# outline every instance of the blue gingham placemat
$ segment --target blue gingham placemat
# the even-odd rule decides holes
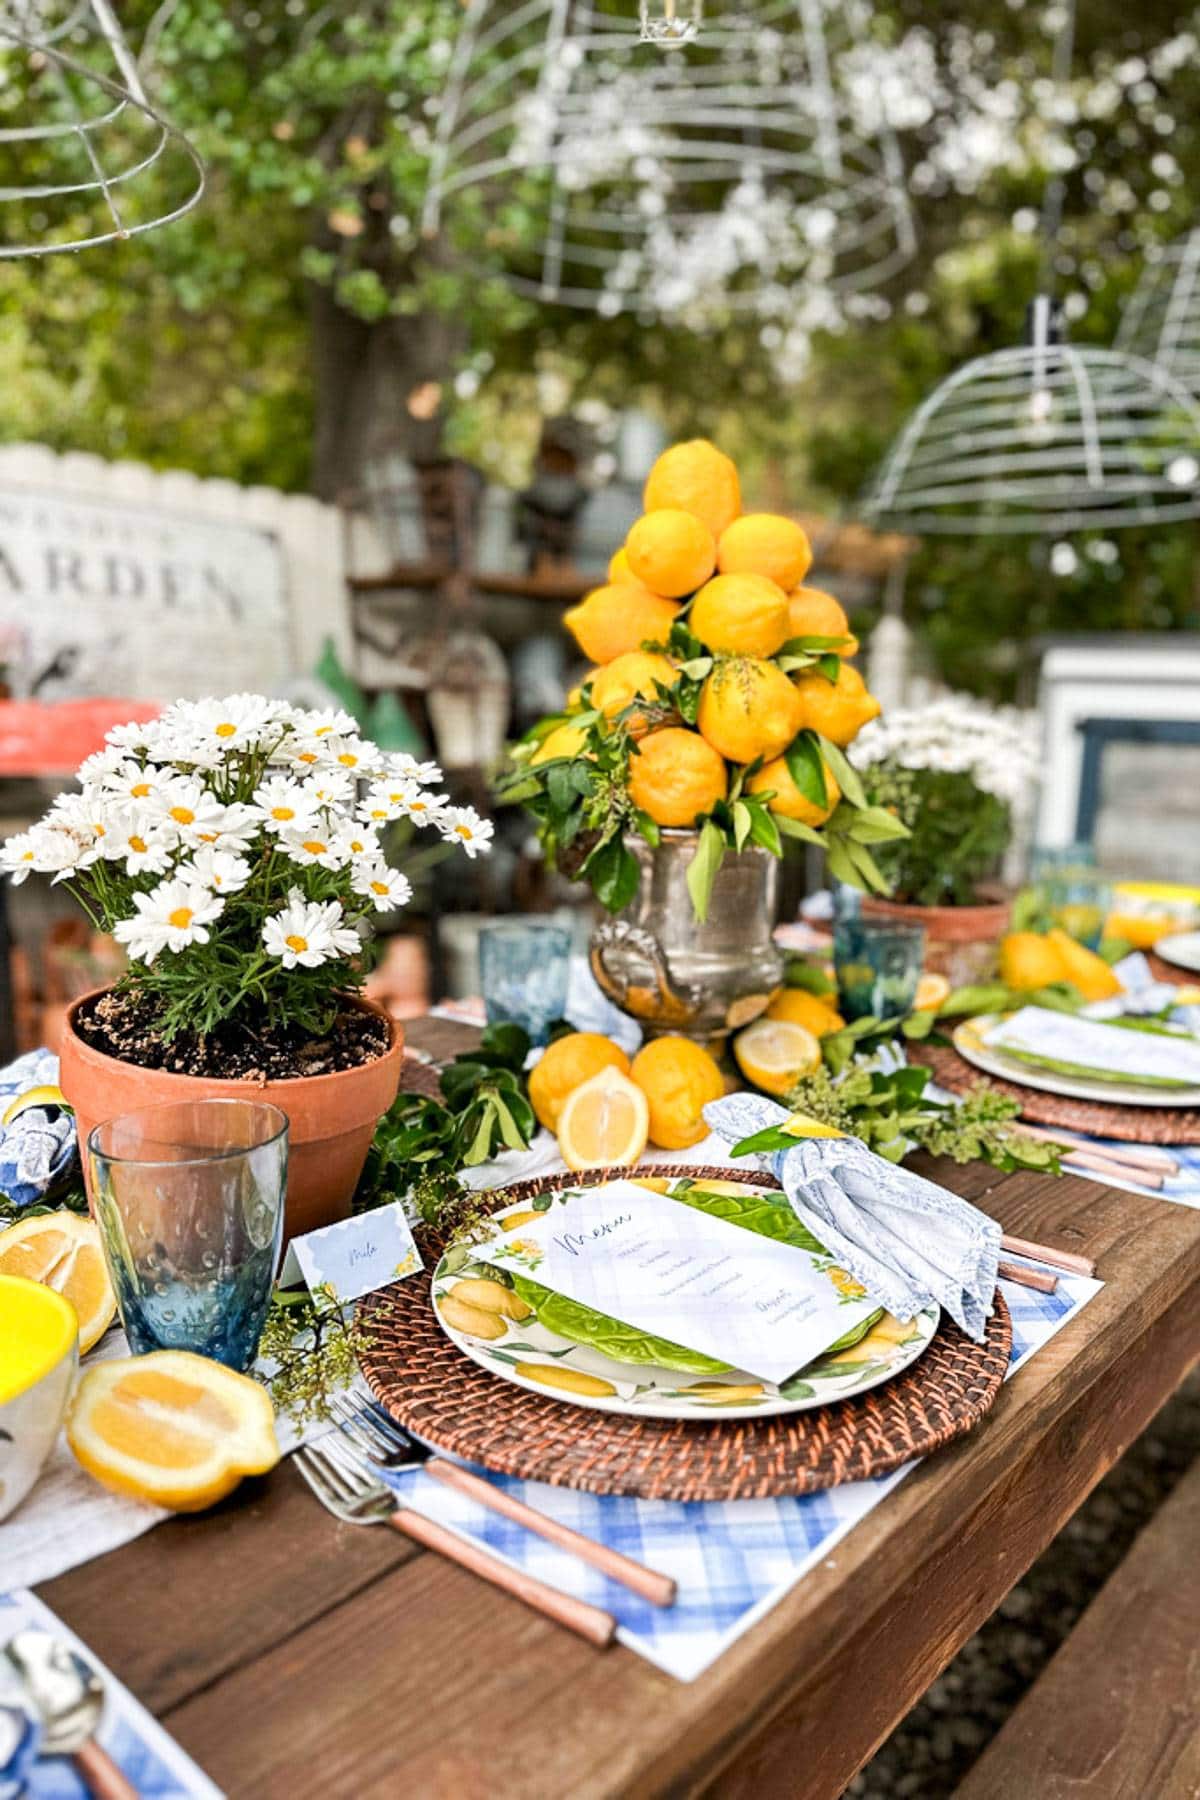
[[[0,1595],[0,1647],[20,1631],[31,1627],[49,1631],[77,1649],[103,1674],[105,1686],[105,1707],[97,1738],[142,1800],[223,1800],[222,1793],[130,1693],[38,1598],[24,1589]],[[90,1792],[68,1759],[61,1757],[38,1757],[19,1791],[30,1800],[87,1800]],[[0,1766],[0,1791],[5,1791],[4,1770]]]
[[[673,1608],[659,1609],[531,1533],[428,1477],[420,1469],[395,1471],[388,1478],[404,1504],[481,1543],[522,1570],[608,1610],[618,1618],[620,1641],[678,1680],[693,1680],[772,1607],[917,1465],[915,1461],[886,1476],[795,1498],[755,1501],[677,1503],[595,1495],[478,1471],[490,1480],[570,1526],[675,1578],[680,1592]],[[1000,1283],[1012,1314],[1014,1337],[1010,1375],[1068,1322],[1102,1287],[1102,1282],[1060,1274],[1056,1293],[1048,1295],[1007,1282]]]

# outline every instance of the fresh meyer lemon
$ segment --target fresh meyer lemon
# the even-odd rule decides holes
[[[1151,948],[1162,938],[1179,930],[1180,922],[1177,918],[1164,914],[1150,915],[1114,911],[1109,914],[1104,926],[1103,935],[1108,938],[1121,939],[1137,950]]]
[[[1010,987],[1020,990],[1034,990],[1066,978],[1062,960],[1054,945],[1041,935],[1030,931],[1008,933],[1001,941],[999,951],[999,970],[1002,980]]]
[[[643,503],[646,512],[669,508],[690,512],[705,523],[716,540],[741,511],[740,485],[737,470],[732,460],[707,440],[695,439],[674,445],[660,455],[654,464],[645,484]]]
[[[12,1099],[0,1120],[0,1127],[7,1128],[24,1112],[32,1108],[58,1109],[69,1112],[73,1110],[58,1086],[46,1084],[26,1090]]]
[[[634,578],[656,594],[677,598],[693,592],[712,575],[716,562],[716,546],[711,530],[692,513],[681,509],[667,508],[647,513],[632,526],[626,539],[625,554]]]
[[[732,1048],[739,1067],[747,1078],[763,1091],[776,1096],[786,1094],[800,1079],[820,1068],[822,1059],[819,1042],[813,1031],[794,1021],[764,1018],[754,1022],[734,1037]]]
[[[530,759],[531,768],[554,760],[579,757],[587,751],[588,731],[573,725],[565,724],[557,727],[547,735]]]
[[[565,613],[564,622],[571,631],[584,654],[594,663],[605,664],[626,652],[639,649],[644,642],[664,642],[679,608],[676,603],[635,585],[607,585],[594,590],[578,605]]]
[[[672,687],[676,679],[676,668],[665,656],[642,651],[630,651],[616,658],[599,672],[593,680],[591,695],[593,705],[610,720],[638,699],[656,699],[658,686]],[[648,722],[643,714],[635,713],[626,722],[636,736],[647,730]]]
[[[719,662],[702,689],[696,721],[704,738],[719,753],[733,762],[748,763],[759,757],[769,760],[779,755],[793,739],[800,727],[801,706],[796,687],[776,664],[758,658],[734,657]]]
[[[850,631],[846,613],[835,597],[820,589],[801,586],[788,594],[790,638],[810,636],[843,637],[847,642],[836,647],[834,654],[847,657],[853,656],[859,648],[859,642]]]
[[[691,631],[712,651],[771,657],[788,638],[788,605],[784,590],[766,576],[750,573],[722,574],[705,583],[693,601],[688,621]]]
[[[644,1093],[628,1076],[615,1067],[608,1067],[586,1081],[568,1096],[559,1113],[557,1135],[560,1152],[568,1167],[574,1170],[636,1163],[646,1146],[650,1113]]]
[[[649,1137],[659,1148],[678,1149],[689,1147],[705,1137],[708,1129],[702,1117],[703,1106],[721,1097],[725,1090],[722,1074],[714,1058],[693,1040],[670,1035],[653,1039],[638,1052],[631,1067],[632,1080],[641,1088],[649,1104]]]
[[[528,1088],[530,1100],[540,1124],[555,1131],[564,1102],[572,1092],[606,1068],[616,1068],[625,1074],[629,1074],[629,1058],[621,1048],[599,1033],[575,1032],[559,1038],[549,1045],[529,1076]]]
[[[625,548],[623,546],[614,553],[608,564],[607,575],[609,584],[644,586],[634,574],[630,566]]]
[[[918,981],[913,1004],[915,1011],[936,1011],[949,997],[952,988],[947,977],[942,974],[934,972],[924,972]]]
[[[802,989],[786,988],[774,997],[764,1015],[766,1019],[786,1021],[801,1025],[818,1037],[843,1028],[845,1021],[830,1002]]]
[[[1101,957],[1072,938],[1059,927],[1047,932],[1047,940],[1058,953],[1061,967],[1060,979],[1064,979],[1073,984],[1088,1002],[1109,998],[1124,992],[1122,984],[1110,966]]]
[[[809,800],[797,786],[783,756],[764,765],[747,785],[747,791],[754,794],[770,792],[771,796],[767,803],[769,811],[813,827],[819,826],[830,817],[842,797],[840,788],[827,764],[822,763],[826,792],[826,803],[823,807]]]
[[[721,535],[718,546],[718,567],[722,573],[748,572],[768,577],[787,592],[801,583],[812,563],[812,550],[807,534],[796,522],[782,515],[757,513],[744,515],[732,522]]]
[[[79,1321],[80,1353],[86,1353],[103,1335],[115,1316],[116,1302],[104,1260],[99,1231],[94,1222],[64,1209],[22,1220],[0,1233],[0,1273],[24,1277],[56,1290],[72,1305]]]
[[[199,1511],[225,1497],[246,1474],[265,1473],[280,1460],[271,1403],[261,1384],[208,1359],[184,1351],[159,1351],[144,1356],[107,1361],[90,1368],[81,1379],[69,1411],[66,1436],[77,1459],[104,1487],[177,1511]]]
[[[722,758],[706,738],[691,730],[680,727],[669,727],[649,733],[641,740],[637,753],[630,757],[628,784],[630,799],[660,825],[668,827],[689,827],[727,794],[727,772]]]
[[[840,747],[848,746],[864,725],[881,713],[880,703],[867,690],[861,674],[850,664],[842,663],[835,683],[831,682],[817,669],[806,670],[795,679],[795,687],[800,703],[800,725],[815,731]]]

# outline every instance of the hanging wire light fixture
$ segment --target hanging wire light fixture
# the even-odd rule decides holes
[[[1140,280],[1123,314],[1115,345],[1119,350],[1147,358],[1193,391],[1200,394],[1200,228],[1148,254]]]
[[[854,130],[833,78],[826,15],[852,40],[857,0],[766,0],[751,13],[737,0],[709,0],[698,42],[677,33],[700,15],[686,4],[654,9],[658,26],[673,19],[677,56],[648,55],[624,17],[591,0],[528,0],[516,6],[468,0],[440,111],[422,225],[429,236],[454,221],[456,206],[484,203],[494,227],[473,230],[505,257],[501,278],[526,295],[611,316],[624,311],[679,318],[704,307],[782,315],[800,283],[846,291],[876,287],[911,259],[916,242],[898,149],[887,127],[871,137]],[[532,221],[527,249],[506,239],[503,202],[510,197]],[[482,277],[499,271],[481,260],[471,263]]]
[[[674,50],[681,44],[689,44],[699,31],[704,15],[704,0],[641,0],[638,10],[638,22],[641,28],[641,40],[643,44],[658,44],[663,50]]]
[[[0,258],[26,258],[129,239],[179,218],[197,204],[206,185],[203,164],[192,146],[148,101],[132,55],[107,0],[3,0],[0,17]]]
[[[1065,178],[1058,174],[1048,183],[1042,219],[1043,257],[1038,296],[1029,309],[1029,342],[970,362],[953,373],[916,409],[866,492],[862,511],[872,523],[925,535],[1060,534],[1096,527],[1110,529],[1172,522],[1200,515],[1200,406],[1179,379],[1153,361],[1125,350],[1068,344],[1053,293],[1053,260],[1065,195]],[[1061,90],[1069,78],[1073,50],[1074,6],[1068,5],[1054,52],[1054,81]]]

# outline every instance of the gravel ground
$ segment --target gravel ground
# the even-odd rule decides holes
[[[946,1800],[1062,1643],[1078,1619],[1200,1451],[1200,1374],[1199,1370],[1185,1382],[979,1632],[967,1644],[845,1791],[852,1800]]]

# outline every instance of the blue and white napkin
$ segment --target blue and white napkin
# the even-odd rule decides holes
[[[71,1114],[31,1106],[0,1133],[0,1191],[19,1209],[41,1200],[48,1190],[67,1175],[76,1155],[75,1121]],[[40,1049],[25,1054],[0,1071],[0,1113],[5,1109],[5,1102],[35,1087],[58,1083],[58,1059],[50,1050]]]
[[[900,1319],[908,1319],[935,1302],[973,1339],[982,1340],[994,1302],[1002,1227],[971,1204],[934,1183],[873,1154],[858,1138],[798,1139],[792,1148],[758,1158],[779,1179],[798,1219],[875,1299]],[[732,1144],[791,1117],[785,1108],[761,1096],[738,1094],[707,1104],[703,1116],[712,1130]]]

